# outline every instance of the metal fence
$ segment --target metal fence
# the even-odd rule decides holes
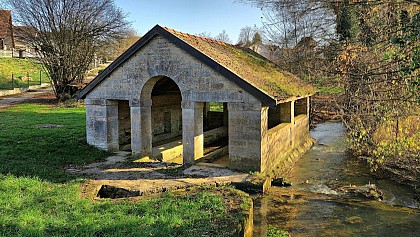
[[[38,71],[23,72],[25,73],[13,72],[11,73],[9,78],[0,83],[0,90],[12,90],[15,88],[20,88],[38,85],[42,85],[43,83],[48,81],[48,75],[42,70],[36,70]]]

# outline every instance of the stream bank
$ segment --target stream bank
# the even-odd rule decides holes
[[[346,149],[345,133],[343,125],[337,122],[325,122],[317,125],[310,135],[318,141],[316,145],[301,158],[297,161],[287,180],[293,185],[289,187],[272,187],[269,194],[254,199],[254,236],[267,236],[267,231],[271,228],[278,228],[286,230],[293,236],[417,236],[420,231],[420,203],[415,199],[415,195],[410,188],[399,184],[389,179],[381,179],[371,173],[369,169],[363,161],[352,156]],[[367,187],[374,184],[383,194],[382,200],[344,192],[342,188],[357,187]]]

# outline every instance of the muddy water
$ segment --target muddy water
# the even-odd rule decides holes
[[[370,173],[363,163],[346,152],[345,135],[343,127],[340,123],[329,122],[318,125],[310,134],[317,140],[317,144],[298,161],[289,178],[292,186],[285,188],[273,187],[269,194],[255,200],[256,211],[254,220],[255,228],[254,236],[267,236],[267,230],[278,228],[286,230],[293,236],[420,236],[420,203],[414,199],[410,190],[387,179],[378,179]],[[384,194],[384,200],[380,201],[347,194],[340,191],[340,187],[357,186],[362,186],[367,184],[375,184]]]

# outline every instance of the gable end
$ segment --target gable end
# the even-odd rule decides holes
[[[84,99],[88,93],[104,80],[115,70],[157,35],[165,38],[175,45],[211,68],[250,94],[265,104],[271,107],[275,107],[277,103],[276,99],[268,95],[255,87],[209,57],[182,40],[175,36],[158,25],[157,25],[145,35],[125,52],[112,63],[81,91],[76,95],[76,99]]]

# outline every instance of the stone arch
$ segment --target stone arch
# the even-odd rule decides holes
[[[147,101],[151,100],[151,94],[157,82],[163,79],[168,79],[175,83],[179,90],[181,94],[181,97],[184,98],[183,95],[183,88],[179,85],[181,84],[172,78],[172,77],[164,75],[157,75],[152,77],[148,80],[146,82],[143,86],[141,90],[140,96],[140,100],[143,101]]]
[[[167,76],[160,75],[149,78],[143,86],[140,92],[139,109],[139,122],[140,120],[139,130],[141,138],[136,142],[140,142],[140,147],[137,148],[141,151],[142,156],[147,156],[164,160],[174,157],[167,157],[168,155],[155,147],[173,140],[182,140],[182,133],[183,129],[182,124],[182,110],[181,106],[182,98],[182,92],[175,80]],[[177,150],[180,158],[182,155],[182,144],[175,143],[173,149]],[[171,155],[176,154],[176,152],[172,152]]]

